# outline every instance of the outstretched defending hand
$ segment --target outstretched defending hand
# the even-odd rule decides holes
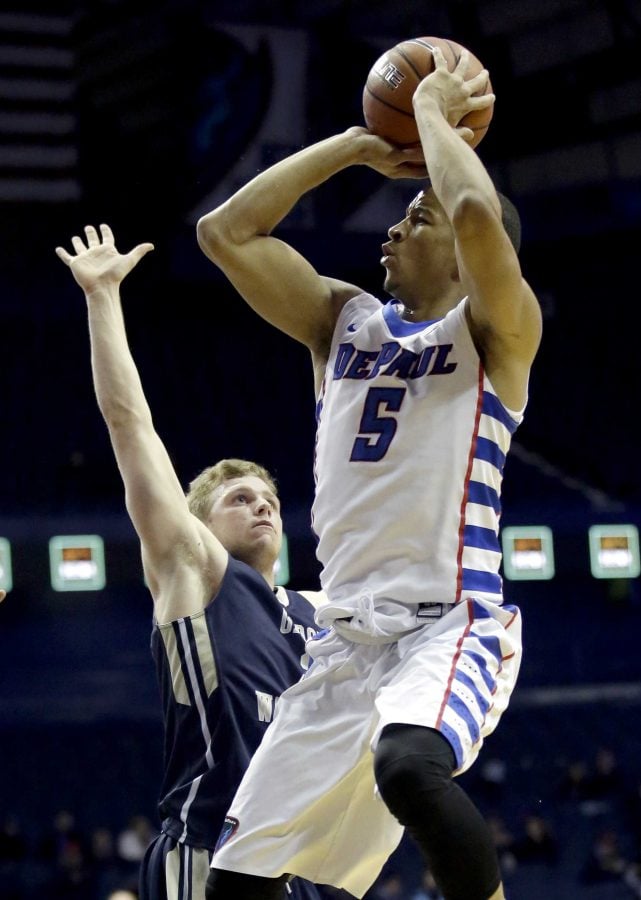
[[[86,245],[80,237],[74,235],[71,240],[76,255],[69,254],[63,247],[56,247],[55,252],[64,263],[69,266],[76,281],[87,295],[100,288],[110,285],[119,285],[126,276],[149,251],[154,249],[151,243],[139,244],[126,254],[122,254],[116,248],[113,234],[109,225],[104,224],[100,226],[100,236],[92,225],[85,226]]]
[[[0,602],[1,602],[5,599],[6,593],[4,590],[0,589]]]

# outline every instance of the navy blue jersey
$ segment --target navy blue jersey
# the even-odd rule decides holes
[[[299,680],[306,666],[305,643],[316,631],[313,606],[300,594],[280,588],[275,593],[259,573],[231,556],[219,591],[202,613],[153,628],[151,646],[161,691],[165,725],[165,766],[159,810],[164,832],[177,840],[199,848],[214,848],[232,797],[273,715],[278,696],[290,685]]]

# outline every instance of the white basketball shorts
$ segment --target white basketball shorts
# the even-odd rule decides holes
[[[307,644],[314,663],[300,682],[282,694],[275,716],[242,781],[230,809],[212,867],[275,878],[285,873],[344,889],[359,898],[364,895],[399,842],[403,831],[376,792],[372,752],[384,727],[395,722],[437,728],[452,744],[459,774],[469,767],[477,756],[485,736],[492,732],[507,705],[517,677],[521,655],[521,619],[518,609],[470,599],[451,609],[441,620],[387,644],[372,645],[349,642],[332,631]]]

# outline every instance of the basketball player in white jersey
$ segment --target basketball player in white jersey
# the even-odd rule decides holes
[[[302,681],[284,693],[274,722],[248,770],[230,809],[208,880],[207,900],[280,898],[286,872],[333,884],[362,898],[406,828],[418,842],[446,900],[498,900],[504,896],[495,850],[483,818],[452,777],[469,768],[506,706],[517,677],[521,652],[519,610],[503,604],[498,536],[502,472],[508,447],[526,406],[529,372],[540,341],[541,315],[535,296],[523,278],[510,231],[511,206],[500,200],[478,155],[466,142],[472,134],[457,125],[468,111],[491,105],[494,95],[473,97],[487,85],[488,72],[464,82],[469,57],[466,51],[451,74],[438,47],[434,50],[436,70],[419,84],[413,100],[422,148],[402,151],[361,128],[353,128],[292,155],[255,178],[198,224],[199,243],[255,310],[310,349],[316,378],[318,416],[313,523],[328,603],[317,612],[317,622],[327,631],[307,646],[314,662]],[[394,299],[384,305],[357,287],[321,275],[293,249],[271,233],[304,194],[348,166],[364,164],[392,178],[428,174],[431,186],[417,195],[382,247],[385,287]]]
[[[163,703],[165,735],[165,766],[159,809],[163,830],[148,850],[141,868],[140,900],[203,900],[211,856],[230,801],[251,757],[268,727],[272,707],[284,689],[299,679],[306,665],[305,642],[315,633],[314,610],[321,592],[305,594],[274,587],[274,568],[283,538],[280,506],[273,478],[261,465],[243,460],[223,460],[198,475],[185,496],[166,450],[155,429],[128,344],[120,300],[120,283],[153,245],[142,243],[126,254],[118,253],[110,227],[102,225],[99,232],[87,225],[84,237],[72,237],[73,254],[58,246],[56,253],[70,268],[87,299],[93,379],[98,403],[107,425],[126,492],[126,505],[141,542],[145,576],[155,604],[151,645]],[[321,900],[323,893],[315,886],[296,879],[288,889],[293,900]]]

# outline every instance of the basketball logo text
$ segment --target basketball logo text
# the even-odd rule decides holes
[[[406,75],[385,57],[375,68],[376,74],[380,76],[392,90],[396,90],[402,83]]]

